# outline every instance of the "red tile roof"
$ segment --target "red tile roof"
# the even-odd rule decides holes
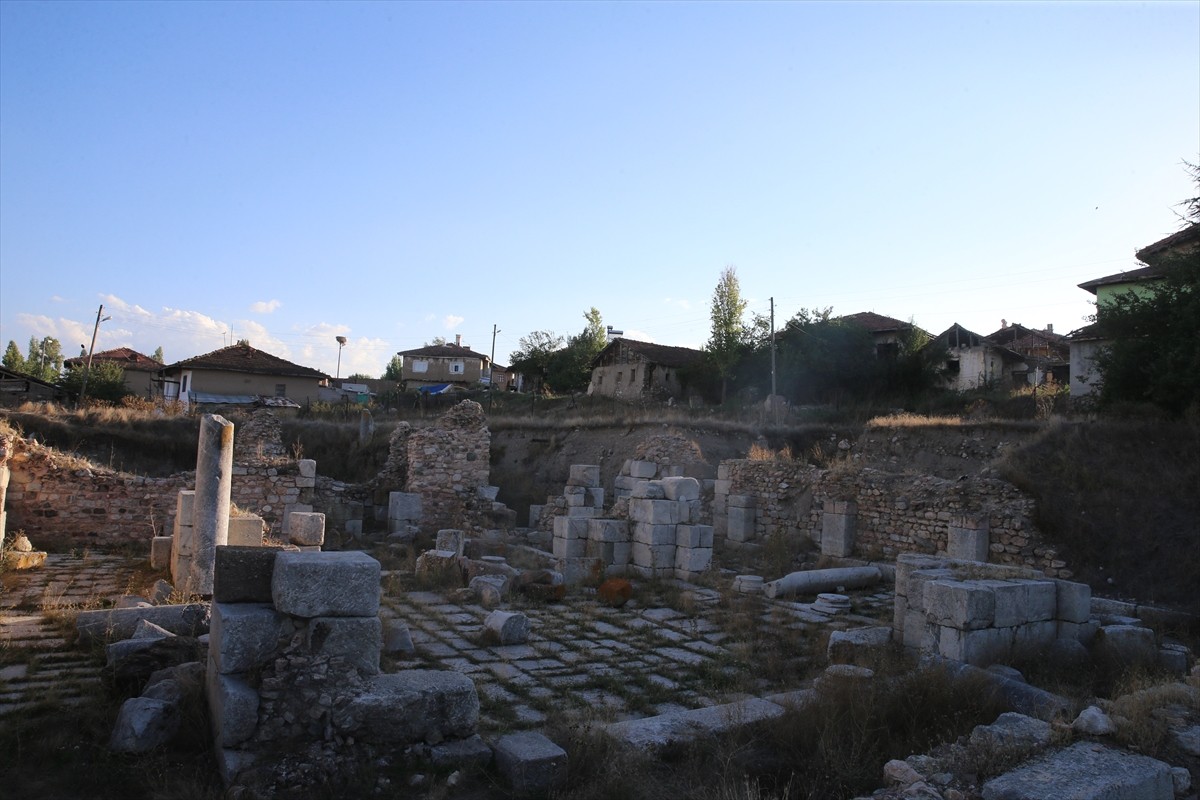
[[[244,343],[240,343],[205,354],[184,360],[163,368],[172,371],[186,369],[200,369],[321,379],[330,378],[326,374],[314,369],[295,364]]]
[[[156,371],[164,367],[162,363],[130,348],[122,347],[95,353],[92,357],[92,363],[113,362],[120,364],[123,368],[145,371]],[[87,361],[86,355],[83,355],[64,360],[63,364],[71,368],[85,365]]]

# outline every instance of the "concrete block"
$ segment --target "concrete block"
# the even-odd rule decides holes
[[[494,744],[495,766],[517,796],[545,795],[565,783],[567,767],[567,752],[541,734],[533,731],[525,731],[505,735]]]
[[[283,551],[279,548],[232,546],[218,546],[216,550],[213,597],[214,602],[233,603],[272,603],[272,579],[276,556]]]
[[[261,547],[264,542],[264,533],[265,527],[263,519],[255,514],[246,516],[234,517],[229,518],[227,545],[235,546]]]
[[[251,738],[256,730],[258,721],[259,695],[242,676],[222,673],[214,669],[208,669],[205,674],[206,690],[212,734],[217,747],[233,747]]]
[[[301,617],[338,616],[374,616],[378,613],[380,598],[380,563],[365,553],[355,551],[336,552],[282,552],[277,556],[272,583],[272,593],[275,606],[281,612]]]
[[[151,541],[150,561],[152,569],[159,570],[168,569],[170,566],[173,541],[173,537],[169,536],[154,536]]]
[[[373,675],[379,673],[379,662],[382,644],[382,623],[378,617],[320,617],[311,619],[305,631],[305,645],[313,655],[342,657],[362,675]]]
[[[600,469],[600,465],[571,465],[569,469],[569,475],[566,486],[581,487],[599,487],[601,482]]]
[[[646,479],[650,479],[654,478],[658,471],[658,465],[654,462],[635,460],[630,462],[629,467],[629,475],[635,478]]]
[[[958,581],[936,580],[924,586],[924,609],[930,620],[939,625],[948,626],[962,630],[977,630],[992,626],[995,612],[995,597],[990,588],[975,581]]]

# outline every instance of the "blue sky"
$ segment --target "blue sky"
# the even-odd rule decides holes
[[[0,343],[55,335],[69,356],[89,341],[98,306],[105,305],[97,350],[126,346],[179,361],[243,338],[277,355],[334,374],[343,335],[341,374],[380,374],[393,353],[456,334],[480,353],[494,349],[501,364],[531,330],[577,333],[590,306],[630,338],[701,348],[709,336],[709,300],[725,265],[734,265],[751,312],[766,314],[773,296],[779,324],[802,308],[833,307],[835,315],[871,310],[940,332],[956,321],[984,335],[1007,321],[1065,332],[1082,325],[1091,305],[1077,283],[1137,266],[1133,251],[1179,229],[1175,204],[1196,192],[1181,162],[1200,160],[1200,3],[689,3],[13,2],[0,2]]]

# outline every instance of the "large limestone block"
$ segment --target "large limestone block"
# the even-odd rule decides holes
[[[151,568],[155,570],[162,570],[170,567],[173,537],[167,536],[154,536],[151,541],[151,549],[150,560]]]
[[[628,524],[625,520],[599,519],[590,519],[587,526],[587,535],[589,540],[600,542],[625,542],[630,541],[630,536]]]
[[[658,473],[658,464],[654,462],[635,460],[629,463],[629,473],[631,477],[642,479],[651,479]]]
[[[750,698],[731,703],[608,724],[604,731],[608,736],[638,752],[656,753],[672,746],[682,745],[723,734],[781,716],[786,712],[784,707],[768,700],[759,698]]]
[[[422,517],[422,497],[419,493],[389,492],[388,520],[397,523],[412,523],[419,522]]]
[[[639,542],[634,542],[631,546],[630,557],[633,564],[640,567],[655,569],[664,569],[673,570],[676,548],[673,544],[652,546]]]
[[[264,542],[265,525],[263,519],[255,514],[236,517],[231,517],[229,523],[227,544],[231,546],[254,547],[261,547]]]
[[[636,522],[660,525],[677,525],[680,521],[680,513],[678,504],[674,501],[666,500],[638,499],[630,499],[629,512],[630,519]]]
[[[209,632],[209,604],[203,603],[182,605],[166,605],[131,608],[82,611],[78,615],[75,623],[81,639],[85,642],[107,639],[111,641],[131,638],[141,620],[147,620],[177,635],[196,636]]]
[[[1095,639],[1093,655],[1105,662],[1129,668],[1136,667],[1148,668],[1153,666],[1157,659],[1157,647],[1153,630],[1144,627],[1132,625],[1109,625],[1101,628]]]
[[[658,500],[665,499],[665,490],[662,485],[661,481],[651,480],[635,480],[631,490],[631,498],[636,499],[654,499]]]
[[[276,609],[283,613],[309,618],[323,616],[376,616],[379,610],[380,596],[380,563],[365,553],[354,551],[326,552],[310,551],[306,552],[282,552],[277,556],[272,581],[272,594]]]
[[[231,603],[272,603],[272,583],[275,560],[281,549],[256,546],[230,546],[218,546],[216,553],[213,598],[214,602]]]
[[[288,540],[293,544],[301,546],[320,546],[324,543],[326,520],[325,514],[320,512],[302,512],[294,511],[288,515],[286,524]]]
[[[479,699],[473,682],[467,676],[451,671],[408,670],[395,673],[381,674],[371,679],[366,690],[352,699],[344,708],[335,711],[334,722],[340,730],[368,742],[383,744],[437,743],[450,738],[464,738],[474,734],[479,714]]]
[[[269,604],[233,603],[218,603],[213,603],[209,650],[210,658],[216,671],[226,674],[248,671],[257,667],[273,656],[283,632],[284,618]]]
[[[700,499],[700,485],[697,479],[690,477],[668,477],[661,480],[666,499],[673,500],[694,501]]]
[[[754,508],[729,506],[725,517],[726,537],[730,540],[736,542],[745,542],[753,540],[756,535],[756,514]]]
[[[365,676],[379,673],[379,663],[382,645],[382,623],[378,617],[321,617],[310,620],[305,632],[305,641],[310,653],[322,656],[340,656]]]
[[[241,675],[224,674],[214,669],[208,669],[205,677],[210,723],[215,743],[220,747],[232,747],[249,739],[255,732],[258,720],[259,694]]]
[[[930,618],[939,625],[948,626],[964,630],[974,630],[991,627],[995,613],[995,597],[990,587],[975,581],[950,581],[941,580],[930,582],[925,588],[925,609]]]
[[[1008,660],[1012,651],[1014,634],[1014,628],[989,628],[978,630],[963,630],[952,627],[942,626],[939,630],[939,652],[943,657],[975,666],[983,667]]]
[[[713,548],[714,531],[712,526],[700,525],[680,525],[675,528],[676,546],[683,548]]]
[[[588,540],[576,538],[564,538],[556,536],[553,538],[552,547],[553,554],[557,559],[570,558],[578,558],[586,555]]]
[[[1059,580],[1055,582],[1057,590],[1055,618],[1061,622],[1083,624],[1089,620],[1091,611],[1091,590],[1088,584]]]
[[[571,465],[569,471],[568,486],[579,487],[594,488],[600,486],[600,465]]]
[[[180,729],[180,712],[177,704],[151,698],[137,697],[126,700],[120,710],[108,747],[115,752],[136,753],[145,753],[167,743]]]
[[[1170,765],[1152,758],[1115,749],[1092,741],[1080,741],[1062,749],[1047,753],[985,783],[982,792],[983,800],[1033,800],[1037,798],[1071,798],[1075,800],[1173,800],[1175,794]]]
[[[435,540],[435,549],[441,551],[452,551],[458,556],[462,556],[465,550],[466,536],[465,532],[460,529],[443,529],[438,531]]]
[[[677,526],[669,524],[654,524],[638,522],[633,527],[632,541],[651,546],[675,545],[677,540]]]
[[[524,731],[505,735],[496,742],[494,752],[497,769],[507,781],[515,794],[519,796],[544,795],[562,784],[566,780],[567,752],[537,731]]]
[[[591,518],[563,516],[556,516],[553,523],[553,533],[556,538],[569,539],[587,539]]]
[[[711,566],[712,548],[687,548],[681,547],[676,549],[675,558],[675,570],[691,573],[703,572]]]

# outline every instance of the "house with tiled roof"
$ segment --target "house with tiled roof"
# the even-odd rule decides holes
[[[1138,250],[1135,255],[1145,266],[1086,281],[1078,286],[1096,297],[1097,318],[1102,318],[1105,306],[1123,292],[1144,293],[1150,291],[1156,282],[1162,279],[1170,267],[1170,258],[1188,254],[1200,248],[1200,223],[1194,223],[1188,227]],[[1072,398],[1085,398],[1097,392],[1101,377],[1095,363],[1097,356],[1108,342],[1099,332],[1098,322],[1070,332],[1067,338],[1070,349],[1070,391]]]
[[[129,392],[144,398],[150,398],[162,393],[158,387],[159,373],[164,367],[162,363],[153,358],[127,347],[122,347],[94,353],[91,358],[92,365],[103,363],[115,363],[123,369],[126,388]],[[87,364],[88,358],[84,353],[79,356],[64,360],[63,365],[66,370],[83,369]]]
[[[877,357],[894,359],[899,355],[903,340],[914,333],[918,333],[923,341],[934,337],[911,323],[871,312],[861,312],[836,318],[840,321],[856,325],[868,331],[874,342]]]
[[[928,343],[923,349],[945,352],[942,374],[942,387],[956,391],[964,391],[998,385],[1021,385],[1027,382],[1028,364],[1021,354],[986,337],[973,332],[956,323]]]
[[[698,363],[704,358],[702,351],[682,347],[668,346],[615,337],[593,360],[591,380],[587,392],[593,395],[613,397],[629,400],[682,398],[684,389],[680,379],[680,370]]]
[[[490,371],[490,357],[462,345],[461,335],[457,335],[455,343],[435,344],[396,353],[402,360],[401,378],[406,388],[429,388],[447,386],[470,387],[483,381]]]
[[[1021,355],[1025,360],[1026,367],[1025,382],[1033,386],[1045,382],[1050,375],[1055,382],[1066,384],[1069,380],[1069,342],[1066,336],[1054,332],[1052,324],[1043,329],[1031,329],[1016,323],[1010,323],[1001,319],[1001,328],[985,337],[996,344],[1007,348]],[[1020,385],[1019,375],[1014,371],[1014,384]]]
[[[243,341],[237,344],[172,364],[159,370],[164,399],[171,401],[178,400],[185,406],[265,406],[275,408],[297,408],[318,400],[320,384],[331,377],[318,370],[296,364],[253,347],[249,342]]]

